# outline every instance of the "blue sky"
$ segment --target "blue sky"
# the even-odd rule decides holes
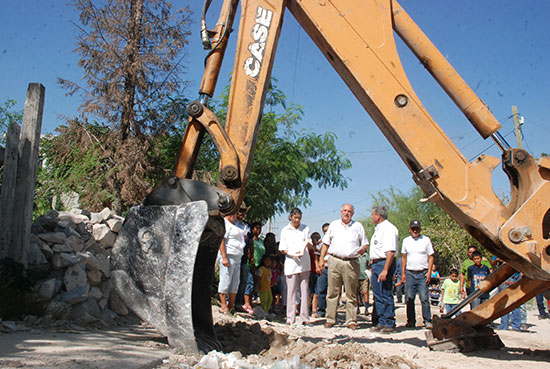
[[[510,107],[516,105],[525,122],[523,129],[525,148],[537,157],[542,152],[550,152],[547,117],[549,113],[550,90],[549,85],[550,34],[547,29],[550,1],[527,0],[523,1],[460,1],[438,0],[404,1],[400,3],[466,81],[490,108],[503,127],[501,132],[512,146],[516,146]],[[348,189],[315,189],[309,195],[314,205],[304,210],[303,222],[318,231],[322,223],[338,218],[340,205],[347,202],[356,205],[355,219],[369,217],[372,194],[391,187],[407,191],[413,186],[411,174],[369,117],[303,30],[287,11],[272,74],[279,80],[279,86],[292,101],[303,106],[305,114],[299,128],[316,132],[334,131],[338,137],[338,147],[352,160],[353,168],[344,174],[350,179]],[[57,76],[78,82],[82,75],[77,55],[71,52],[75,46],[75,31],[71,21],[77,20],[77,13],[63,1],[22,0],[3,2],[0,14],[0,104],[9,98],[18,101],[18,108],[22,109],[28,82],[40,82],[46,87],[46,98],[43,133],[52,133],[64,116],[76,116],[79,97],[66,97],[56,83]],[[484,141],[409,51],[398,40],[398,49],[410,81],[425,107],[467,158],[471,159],[481,153],[499,157],[500,153],[491,140]],[[189,5],[194,12],[194,23],[185,61],[188,79],[192,82],[187,94],[192,97],[200,82],[204,55],[198,34],[202,0],[173,0],[174,6]],[[218,87],[220,93],[232,67],[235,32],[225,62]],[[498,167],[494,175],[494,189],[499,194],[508,192],[507,180]],[[209,25],[214,25],[221,0],[214,0],[210,10]],[[277,233],[286,223],[286,215],[274,219],[273,230]]]

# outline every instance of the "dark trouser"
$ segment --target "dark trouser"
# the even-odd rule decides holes
[[[399,302],[400,304],[403,300],[404,288],[405,287],[404,284],[400,284],[400,285],[395,287],[396,295],[398,304]]]
[[[394,275],[396,264],[394,259],[388,271],[385,281],[378,281],[379,275],[383,271],[386,260],[381,258],[381,260],[373,262],[371,266],[372,275],[371,282],[374,298],[374,304],[378,318],[379,325],[386,327],[395,327],[395,308],[393,294],[392,292],[393,286],[392,276]]]
[[[536,296],[536,301],[539,314],[540,317],[544,317],[548,316],[548,313],[546,311],[544,304],[544,297],[542,293],[537,295]]]
[[[416,323],[415,301],[416,294],[418,293],[422,307],[422,314],[424,322],[425,323],[431,322],[431,311],[429,302],[428,287],[426,283],[427,280],[425,274],[428,270],[415,272],[415,271],[406,270],[406,280],[405,284],[407,319],[407,323],[413,325]]]
[[[316,289],[318,296],[318,308],[317,313],[320,315],[325,316],[326,312],[326,301],[328,286],[328,268],[325,267],[320,275],[318,276],[317,281]]]

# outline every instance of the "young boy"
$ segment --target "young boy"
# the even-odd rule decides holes
[[[490,274],[490,270],[487,266],[482,264],[482,256],[479,251],[475,251],[472,255],[472,257],[474,264],[469,267],[467,271],[467,276],[470,287],[470,291],[469,295],[475,292],[475,290],[478,290],[480,282],[486,278]],[[472,301],[471,306],[472,309],[476,307],[488,299],[489,299],[489,293],[484,293]]]
[[[447,314],[458,304],[459,300],[459,293],[460,287],[458,269],[454,268],[450,270],[450,278],[445,280],[441,288],[442,290],[440,309],[440,312],[443,313],[443,307],[445,307],[445,311]]]

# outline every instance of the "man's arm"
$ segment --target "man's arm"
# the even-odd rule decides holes
[[[465,279],[465,275],[461,272],[459,277],[460,283],[459,289],[460,293],[462,296],[466,296],[464,286]]]
[[[328,244],[327,246],[325,243],[323,243],[321,248],[321,252],[319,258],[318,271],[319,275],[322,271],[324,267],[325,261],[325,256],[327,252],[328,248]]]
[[[384,281],[387,279],[387,275],[394,258],[395,251],[390,251],[386,252],[386,259],[384,267],[381,273],[379,274],[378,281]]]
[[[406,271],[407,255],[406,253],[402,253],[401,260],[402,265],[401,266],[401,282],[402,284],[406,282]]]

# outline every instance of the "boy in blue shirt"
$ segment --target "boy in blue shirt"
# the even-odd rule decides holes
[[[483,280],[489,275],[491,271],[487,266],[482,264],[482,256],[479,251],[475,251],[472,256],[474,263],[474,265],[469,266],[467,272],[467,276],[470,288],[468,295],[470,295],[479,289],[479,283]],[[476,307],[488,299],[490,298],[489,293],[483,293],[471,302],[471,307],[472,309]]]

